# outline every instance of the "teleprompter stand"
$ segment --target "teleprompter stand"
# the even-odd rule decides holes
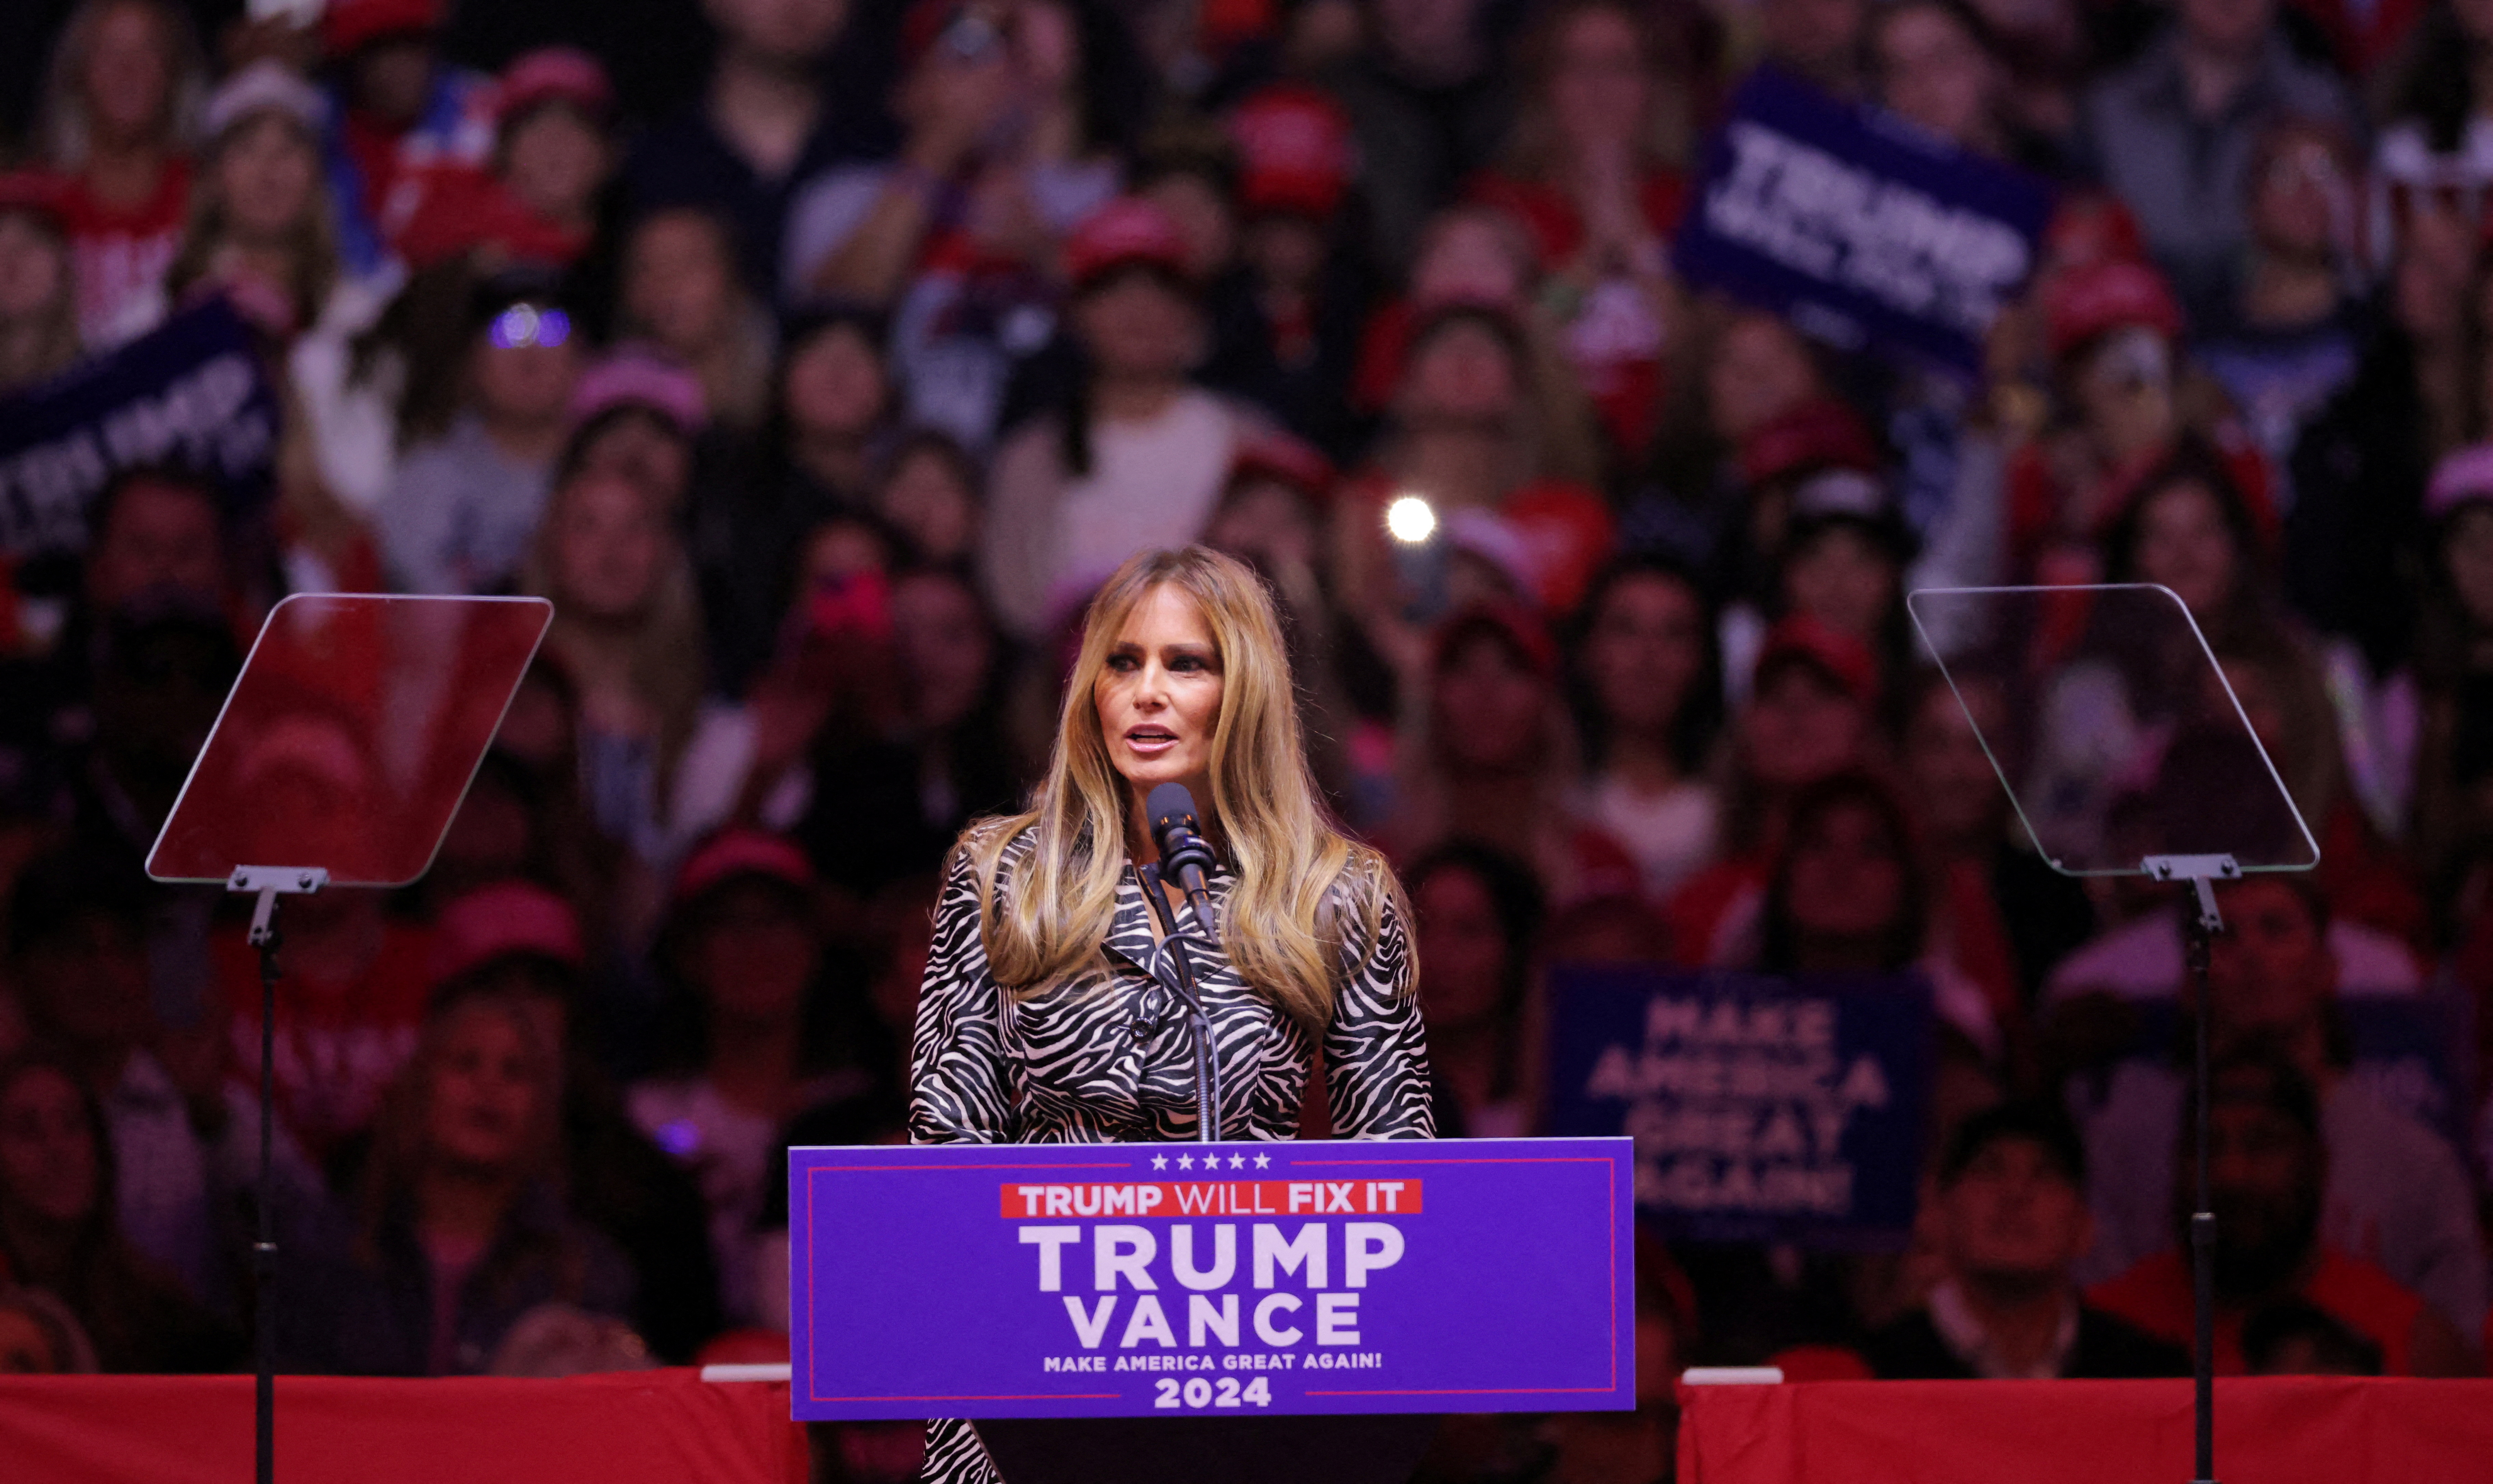
[[[256,949],[262,993],[258,1088],[257,1227],[253,1264],[255,1291],[255,1475],[256,1484],[272,1484],[274,1473],[274,1395],[278,1255],[273,1201],[274,1050],[279,936],[277,911],[280,896],[313,894],[328,882],[328,872],[321,868],[238,867],[227,880],[228,891],[256,898],[247,940]]]
[[[1933,588],[1909,593],[1907,608],[1992,765],[2027,841],[2050,869],[2072,877],[2131,877],[2189,886],[2178,928],[2189,989],[2195,994],[2192,1089],[2195,1201],[2188,1228],[2194,1296],[2194,1481],[2214,1484],[2213,1425],[2214,1234],[2209,1170],[2211,1060],[2208,977],[2213,936],[2225,930],[2214,887],[2257,873],[2306,872],[2318,864],[2319,847],[2187,606],[2167,587],[2128,583],[2057,587]]]
[[[1404,1484],[1435,1437],[1440,1418],[1430,1414],[1402,1414],[1235,1417],[992,1419],[973,1424],[1007,1484]]]
[[[247,939],[257,952],[261,984],[255,1297],[255,1478],[274,1484],[279,1249],[274,1198],[275,1047],[281,900],[339,888],[405,886],[426,873],[548,625],[553,608],[542,600],[296,595],[272,609],[146,860],[147,876],[162,881],[213,883],[255,900]]]
[[[2193,1068],[2195,1202],[2189,1225],[2194,1303],[2194,1341],[2193,1346],[2195,1484],[2215,1484],[2213,1458],[2213,1261],[2215,1229],[2209,1172],[2211,1136],[2211,1042],[2208,981],[2213,937],[2225,930],[2212,886],[2216,880],[2239,880],[2242,870],[2230,854],[2151,856],[2143,863],[2148,875],[2159,880],[2190,883],[2194,899],[2184,916],[2185,961],[2195,996]]]

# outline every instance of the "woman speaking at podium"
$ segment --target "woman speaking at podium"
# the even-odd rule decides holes
[[[1320,1044],[1336,1135],[1352,1138],[1432,1138],[1427,1071],[1404,899],[1380,855],[1345,838],[1327,818],[1306,763],[1292,679],[1275,604],[1244,564],[1199,546],[1131,557],[1094,598],[1063,705],[1052,757],[1025,814],[974,823],[951,853],[939,900],[913,1045],[910,1129],[916,1143],[1174,1142],[1199,1138],[1195,1034],[1170,936],[1179,935],[1212,1032],[1222,1140],[1290,1140]],[[1163,882],[1145,800],[1170,783],[1186,787],[1216,856],[1206,883],[1217,937],[1209,941],[1175,882]],[[966,1422],[930,1423],[926,1479],[993,1480],[993,1466]]]

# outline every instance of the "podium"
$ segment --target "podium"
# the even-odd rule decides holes
[[[969,1418],[1009,1484],[1076,1480],[1397,1480],[1408,1477],[1445,1411],[1631,1410],[1635,1407],[1632,1141],[1613,1139],[798,1148],[790,1151],[792,1406],[797,1419]]]
[[[255,899],[249,939],[259,951],[262,988],[259,1101],[258,1232],[254,1251],[256,1348],[255,1478],[269,1484],[274,1471],[274,1309],[278,1256],[270,1206],[279,901],[331,887],[396,887],[417,880],[429,867],[551,621],[553,606],[543,600],[307,594],[288,597],[272,608],[145,862],[149,876],[166,882],[219,883]]]

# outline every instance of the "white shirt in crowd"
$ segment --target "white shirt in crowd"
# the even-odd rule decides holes
[[[1646,897],[1655,902],[1667,901],[1679,885],[1715,857],[1719,837],[1719,813],[1714,791],[1700,783],[1683,782],[1658,792],[1639,791],[1615,775],[1597,777],[1585,797],[1584,815],[1628,849],[1637,865]]]

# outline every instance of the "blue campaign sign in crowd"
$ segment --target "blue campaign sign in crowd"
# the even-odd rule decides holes
[[[1636,1140],[1637,1199],[1642,1217],[1672,1235],[1706,1241],[1781,1241],[1831,1247],[1902,1244],[1910,1230],[1921,1165],[1934,1025],[1928,989],[1912,976],[1783,979],[1758,976],[1561,966],[1553,971],[1551,1055],[1552,1132],[1571,1135],[1628,1134]]]
[[[18,556],[77,551],[88,544],[88,505],[118,474],[148,466],[176,467],[215,479],[237,517],[267,498],[279,437],[278,404],[245,323],[223,300],[211,300],[171,318],[151,332],[26,395],[0,399],[0,551]]]
[[[2037,248],[2055,198],[2047,182],[1941,139],[1894,117],[1838,101],[1772,69],[1760,69],[1733,96],[1728,118],[1709,139],[1674,252],[1686,277],[1792,316],[1815,332],[1856,347],[1878,343],[1971,373],[1979,370],[1984,341],[1998,311],[2021,291],[2037,263]]]

